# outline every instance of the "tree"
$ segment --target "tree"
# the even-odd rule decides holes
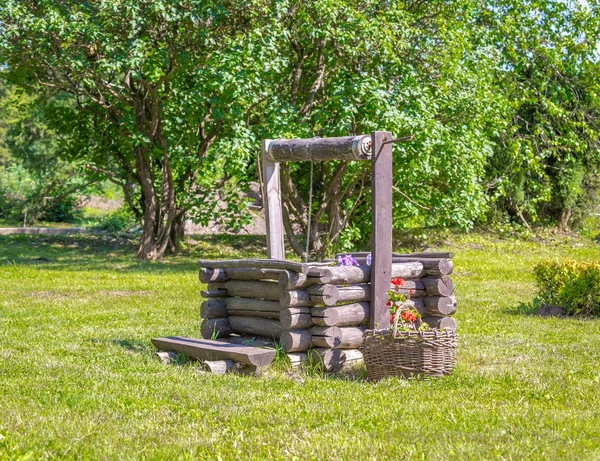
[[[471,226],[487,210],[482,180],[485,163],[492,151],[490,132],[503,115],[502,101],[492,80],[495,52],[480,36],[482,28],[477,25],[479,2],[463,1],[448,2],[380,1],[355,2],[334,0],[282,4],[277,12],[276,31],[283,37],[278,51],[284,61],[279,73],[266,74],[268,86],[276,89],[271,98],[258,107],[261,116],[255,118],[256,138],[332,136],[367,133],[374,129],[389,129],[399,136],[415,134],[415,141],[394,148],[395,172],[394,227],[400,229],[416,224]],[[370,177],[367,163],[339,162],[314,164],[314,184],[309,185],[309,164],[282,165],[282,182],[285,226],[290,244],[297,254],[305,256],[305,234],[310,231],[310,252],[319,258],[334,250],[366,245],[370,232]],[[311,226],[308,230],[308,199],[311,189],[314,197]]]
[[[600,12],[597,2],[525,1],[500,0],[490,3],[483,18],[490,31],[490,38],[501,52],[501,58],[496,74],[499,87],[503,88],[510,108],[505,128],[499,131],[493,157],[487,172],[490,193],[495,211],[517,217],[529,228],[528,221],[544,221],[557,224],[560,229],[566,229],[574,216],[580,219],[591,210],[600,190],[598,172],[600,168],[600,92],[598,50],[600,46]]]
[[[48,118],[63,137],[63,148],[72,158],[83,159],[89,172],[109,179],[123,188],[127,203],[144,225],[138,255],[146,260],[161,257],[167,248],[176,249],[183,234],[183,218],[193,205],[209,200],[215,181],[235,177],[246,165],[240,158],[240,149],[226,150],[230,145],[215,146],[216,137],[231,134],[239,141],[247,135],[240,121],[261,93],[256,71],[262,65],[256,58],[255,37],[261,30],[252,28],[263,13],[259,2],[159,0],[146,1],[130,0],[91,1],[75,5],[69,2],[6,0],[0,9],[0,49],[12,81],[28,87],[46,99]]]

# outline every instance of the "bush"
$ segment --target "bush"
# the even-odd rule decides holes
[[[113,233],[131,230],[139,224],[131,212],[127,207],[122,207],[110,213],[101,219],[96,228]]]
[[[545,262],[538,264],[534,267],[539,296],[542,302],[560,307],[569,314],[576,315],[600,315],[600,263],[588,262],[567,261],[557,262]]]

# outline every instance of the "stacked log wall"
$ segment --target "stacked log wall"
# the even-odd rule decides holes
[[[371,267],[365,263],[366,255],[357,253],[355,257],[361,266],[330,266],[326,263],[311,263],[305,264],[264,260],[201,262],[200,281],[208,285],[201,293],[205,299],[201,307],[201,332],[204,338],[224,338],[234,334],[247,334],[267,337],[279,342],[295,363],[309,351],[312,358],[319,358],[327,370],[334,371],[343,363],[359,359],[364,332],[368,326],[371,293],[369,284]],[[453,270],[452,255],[447,253],[405,255],[393,254],[392,276],[404,279],[404,285],[396,288],[399,292],[410,296],[410,302],[430,326],[436,328],[456,328],[456,322],[452,316],[456,311],[457,303],[454,294],[454,284],[450,276]],[[327,352],[330,348],[343,352]]]

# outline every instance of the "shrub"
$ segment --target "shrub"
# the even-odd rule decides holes
[[[568,313],[574,315],[600,315],[600,263],[590,262],[580,262],[567,260],[560,262],[544,262],[536,265],[534,269],[540,297],[542,302],[560,307]]]
[[[96,228],[113,233],[125,231],[129,230],[139,224],[127,207],[121,207],[102,218],[96,227]]]

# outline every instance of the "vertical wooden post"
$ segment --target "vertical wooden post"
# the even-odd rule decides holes
[[[387,304],[387,293],[390,288],[392,256],[392,178],[393,174],[392,151],[392,144],[382,144],[393,139],[391,132],[373,131],[372,136],[372,222],[371,247],[372,254],[371,271],[370,328],[387,329],[390,325],[390,318]]]
[[[264,139],[262,145],[262,150],[263,188],[267,243],[267,258],[273,259],[285,260],[284,234],[281,197],[280,174],[280,168],[279,163],[270,160],[267,152],[270,140]]]

